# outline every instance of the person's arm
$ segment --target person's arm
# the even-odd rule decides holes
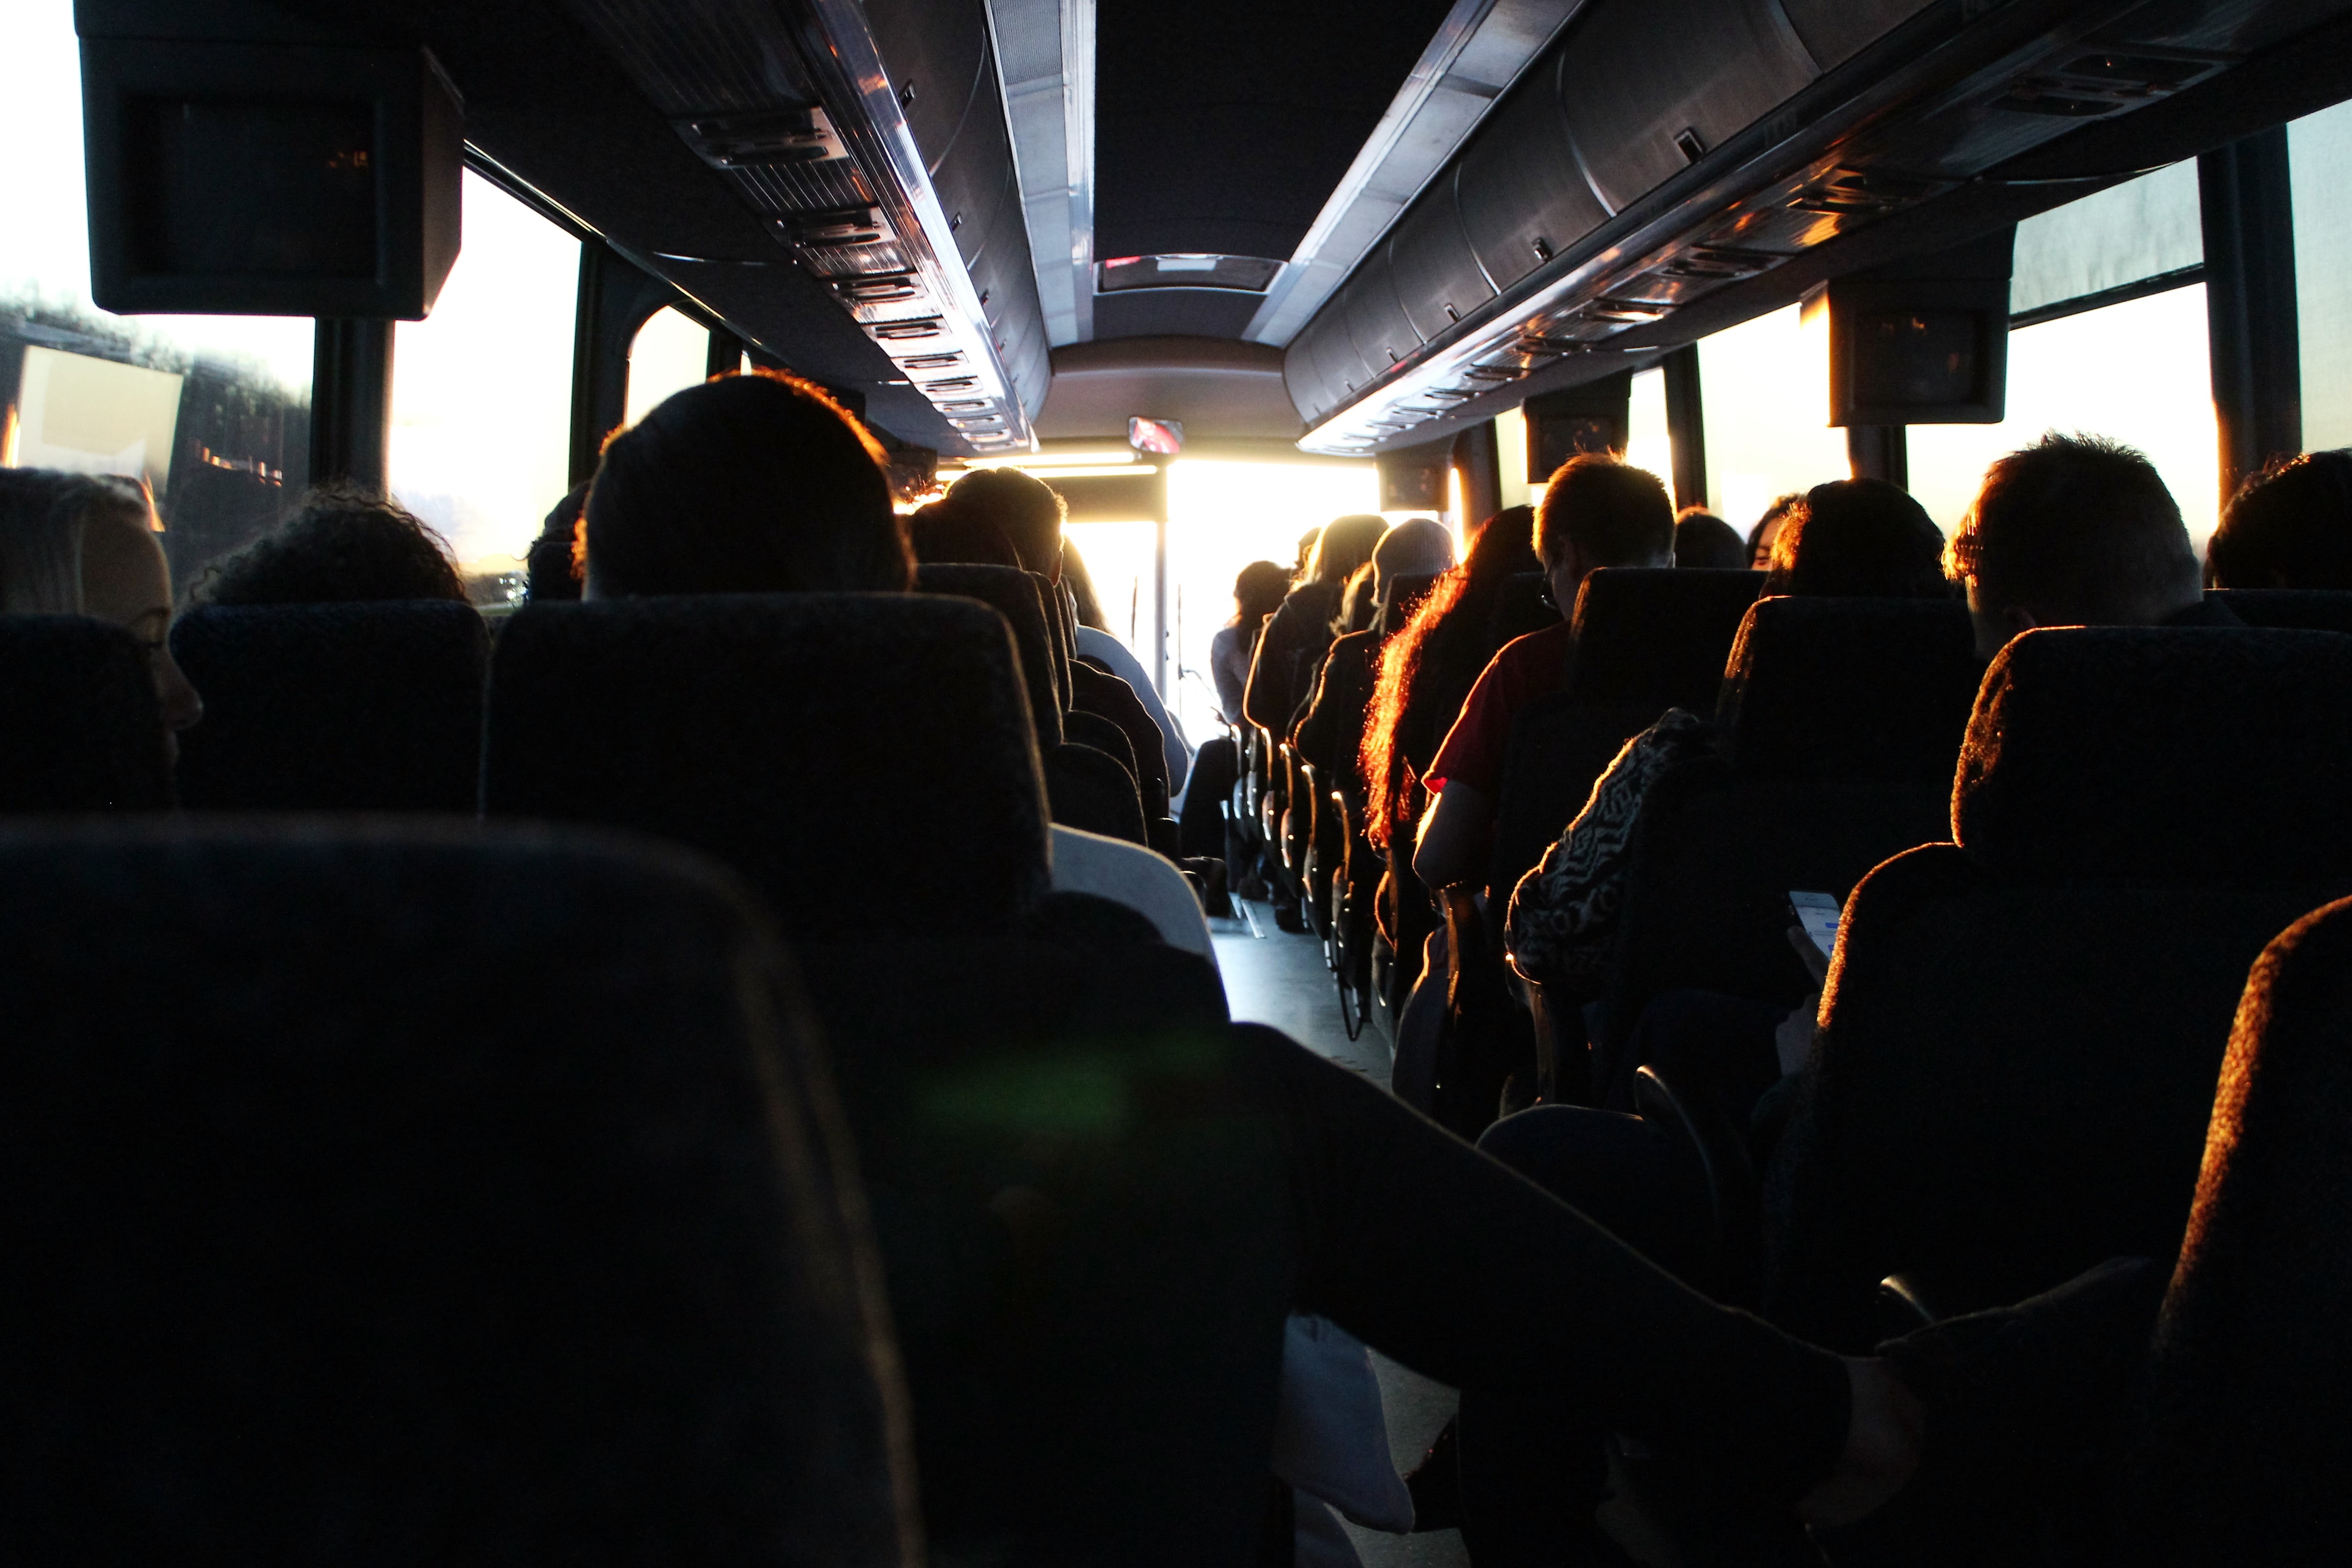
[[[1412,863],[1415,873],[1433,892],[1484,877],[1491,852],[1494,803],[1482,792],[1460,779],[1447,779],[1422,822]]]

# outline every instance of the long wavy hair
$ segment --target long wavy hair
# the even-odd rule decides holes
[[[1528,507],[1513,507],[1493,516],[1479,531],[1464,562],[1440,576],[1404,629],[1390,639],[1382,653],[1379,677],[1358,760],[1370,800],[1367,828],[1371,841],[1384,849],[1412,810],[1414,789],[1476,679],[1496,650],[1489,645],[1496,599],[1512,575],[1541,569],[1532,545],[1534,513]]]

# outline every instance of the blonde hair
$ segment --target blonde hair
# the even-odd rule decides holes
[[[37,469],[0,470],[0,613],[79,614],[84,612],[82,564],[84,538],[90,519],[112,512],[134,517],[144,526],[152,520],[152,503],[144,485],[123,478]]]

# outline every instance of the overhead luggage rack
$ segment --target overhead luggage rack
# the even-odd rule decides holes
[[[727,176],[740,199],[768,220],[771,233],[896,364],[973,453],[1028,449],[1049,374],[1044,330],[981,7],[971,5],[968,30],[934,16],[917,28],[896,7],[814,0],[775,8],[738,0],[683,9],[646,0],[573,0],[572,7],[702,161]],[[945,383],[924,381],[920,372],[949,362],[964,373]]]

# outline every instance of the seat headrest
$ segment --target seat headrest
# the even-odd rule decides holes
[[[2207,597],[2227,607],[2249,626],[2352,632],[2352,591],[2316,590],[2241,590],[2209,591]]]
[[[832,938],[999,932],[1045,892],[1048,869],[1045,794],[1028,705],[1004,618],[987,605],[915,593],[671,597],[526,607],[508,623],[493,658],[486,721],[484,804],[488,812],[625,826],[702,848],[745,873],[768,899],[790,936]]]
[[[1757,601],[1743,619],[1724,678],[1717,718],[1724,753],[1743,774],[1769,777],[1949,779],[1983,670],[1975,654],[1971,622],[1965,605],[1951,601],[1777,597]]]
[[[106,1562],[166,1561],[203,1548],[242,1562],[305,1561],[326,1541],[389,1544],[421,1560],[601,1561],[617,1542],[763,1541],[780,1561],[894,1564],[911,1493],[891,1458],[903,1416],[842,1124],[782,954],[746,890],[699,858],[591,835],[447,826],[350,828],[304,823],[0,830],[0,988],[10,1026],[0,1081],[0,1233],[10,1260],[11,1437],[45,1462],[0,1469],[0,1555],[41,1558],[70,1540]]]
[[[975,600],[996,610],[1010,624],[1041,747],[1058,744],[1062,738],[1061,714],[1066,704],[1059,687],[1054,646],[1055,631],[1048,621],[1037,577],[1019,568],[982,564],[922,564],[916,569],[915,589],[920,593],[958,596]]]
[[[172,785],[163,723],[145,653],[125,630],[95,619],[71,615],[0,615],[0,812],[161,809],[172,803]]]
[[[482,617],[468,604],[436,600],[201,607],[182,617],[172,631],[173,651],[205,702],[204,720],[182,736],[178,773],[182,804],[200,810],[420,810],[472,812],[478,795],[482,689],[489,648]]]
[[[1567,690],[1581,701],[1683,706],[1701,713],[1713,712],[1727,659],[1745,612],[1759,592],[1764,574],[1743,570],[1618,569],[1593,571],[1580,586],[1573,617],[1577,650]]]
[[[1404,628],[1442,574],[1427,573],[1396,574],[1390,579],[1385,590],[1386,598],[1373,629],[1382,643]]]
[[[2352,638],[2326,632],[2252,629],[2071,629],[2033,630],[2011,642],[1988,670],[1974,707],[1954,787],[1954,838],[1988,870],[2026,877],[2168,882],[2305,882],[2352,874]]]
[[[1547,601],[1549,579],[1543,571],[1513,573],[1497,587],[1491,605],[1486,632],[1488,650],[1497,650],[1513,639],[1554,626],[1562,617]]]

